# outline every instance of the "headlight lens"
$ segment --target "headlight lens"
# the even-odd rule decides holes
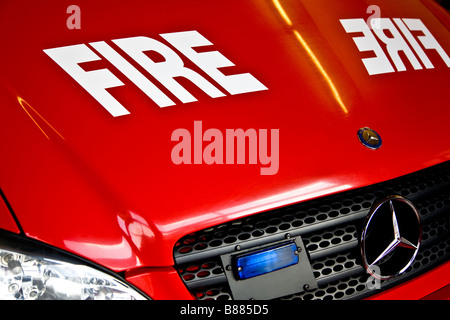
[[[86,300],[142,300],[146,298],[126,283],[115,277],[87,265],[81,264],[72,259],[67,259],[61,256],[61,261],[52,254],[48,257],[38,254],[20,252],[19,250],[4,249],[0,247],[0,299],[13,300]]]

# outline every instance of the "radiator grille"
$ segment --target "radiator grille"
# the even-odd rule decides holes
[[[232,299],[226,277],[220,261],[220,255],[232,252],[240,248],[249,248],[281,240],[288,234],[292,236],[301,236],[310,257],[311,266],[319,288],[286,297],[282,299],[353,299],[362,298],[379,292],[419,274],[447,260],[450,254],[449,234],[450,212],[450,161],[442,164],[386,182],[262,213],[199,231],[185,236],[178,241],[174,249],[174,254],[177,270],[188,288],[198,299]],[[369,289],[371,280],[364,270],[360,256],[359,241],[360,232],[364,219],[375,202],[393,194],[402,196],[412,201],[418,210],[421,217],[423,228],[422,244],[414,263],[401,276],[380,282],[378,290]]]

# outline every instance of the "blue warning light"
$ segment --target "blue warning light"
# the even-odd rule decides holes
[[[243,280],[265,274],[281,269],[297,264],[299,261],[298,249],[294,241],[280,244],[267,248],[248,253],[235,257],[235,271],[239,279]]]

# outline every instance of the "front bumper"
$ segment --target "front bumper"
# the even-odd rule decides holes
[[[395,287],[369,297],[365,300],[450,300],[450,262],[447,262],[417,277]],[[156,269],[151,268],[138,272],[126,273],[126,280],[157,300],[194,300],[197,298],[192,295],[189,292],[175,270],[171,268],[158,268]]]
[[[413,279],[386,291],[367,298],[369,300],[450,300],[450,263],[448,260],[447,262]]]

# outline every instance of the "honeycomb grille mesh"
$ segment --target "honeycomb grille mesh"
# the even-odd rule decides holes
[[[292,236],[301,236],[310,257],[311,266],[319,288],[287,297],[282,299],[354,299],[371,295],[412,277],[448,259],[450,255],[449,237],[450,209],[450,161],[400,178],[370,186],[262,213],[216,226],[186,235],[178,241],[174,248],[174,256],[178,272],[188,288],[199,299],[231,299],[232,297],[219,255],[232,252],[240,248],[250,248],[258,245],[269,244],[284,238],[288,234]],[[370,290],[368,284],[369,278],[362,266],[359,247],[359,237],[364,219],[375,202],[385,197],[394,194],[404,196],[415,204],[420,214],[423,226],[422,245],[415,261],[404,274],[397,278],[381,281],[379,290]]]

